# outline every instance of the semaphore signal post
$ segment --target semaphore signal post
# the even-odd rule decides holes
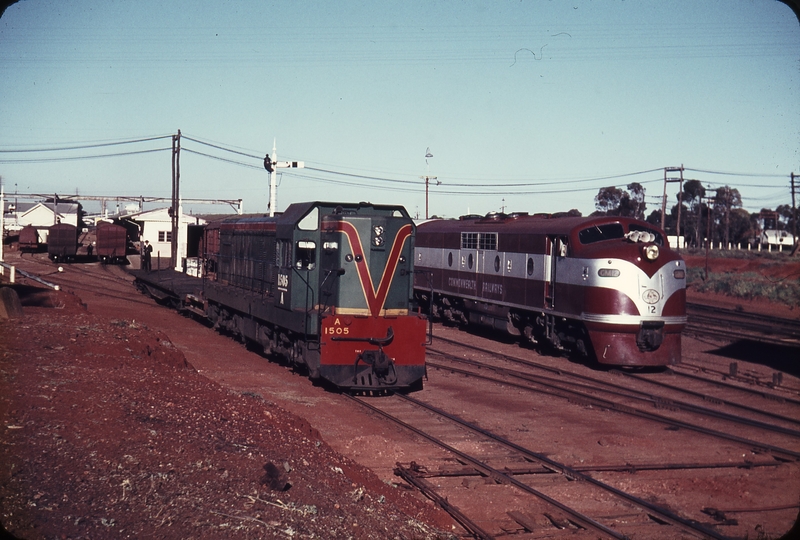
[[[304,168],[304,162],[300,161],[277,161],[276,144],[274,140],[272,155],[266,155],[264,159],[264,167],[270,174],[270,197],[268,207],[269,216],[273,218],[277,202],[276,168]]]

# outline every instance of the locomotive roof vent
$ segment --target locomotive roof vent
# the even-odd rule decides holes
[[[483,216],[477,214],[466,214],[468,215],[463,215],[458,218],[462,221],[479,219]]]
[[[510,219],[515,219],[528,216],[530,214],[527,212],[513,212],[506,216]]]

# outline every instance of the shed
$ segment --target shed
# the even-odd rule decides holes
[[[140,246],[144,241],[148,241],[153,248],[152,258],[170,259],[171,253],[172,229],[172,219],[169,213],[169,208],[160,208],[123,216],[122,221],[128,221],[138,225]],[[207,222],[201,218],[183,213],[179,221],[178,244],[178,253],[179,265],[182,266],[182,262],[187,256],[187,225],[202,225]]]

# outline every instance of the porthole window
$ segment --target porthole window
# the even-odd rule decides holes
[[[500,259],[499,255],[495,257],[494,265],[495,271],[495,272],[499,272],[500,268]]]
[[[534,262],[532,258],[529,258],[527,262],[527,272],[528,276],[532,276],[532,275],[534,271]]]
[[[452,267],[453,263],[453,253],[451,252],[449,253],[448,254],[448,266],[451,267]]]
[[[472,254],[469,254],[468,259],[468,268],[471,269],[473,268],[474,261],[473,256]]]

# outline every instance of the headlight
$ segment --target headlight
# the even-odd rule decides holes
[[[658,245],[652,244],[644,247],[643,252],[646,259],[650,261],[654,261],[658,258],[659,254],[659,250]]]
[[[601,277],[617,277],[621,274],[620,273],[619,269],[609,268],[602,268],[598,270],[598,275]]]

